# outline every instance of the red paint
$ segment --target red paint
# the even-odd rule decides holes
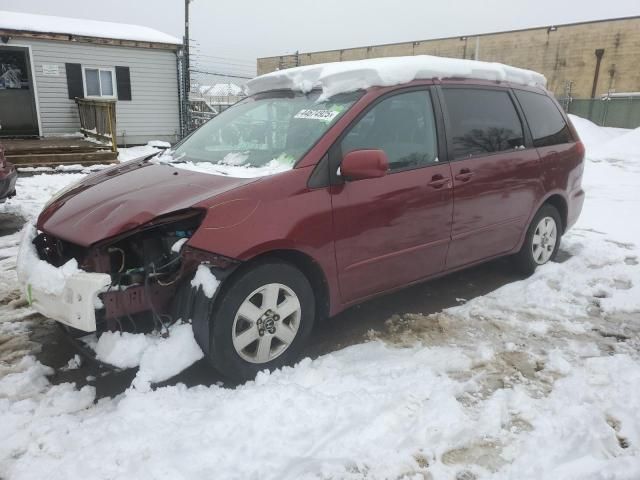
[[[426,167],[378,176],[383,157],[379,154],[352,154],[344,173],[356,178],[375,177],[317,188],[307,186],[311,175],[334,143],[358,115],[380,96],[409,87],[445,84],[450,82],[415,81],[403,86],[371,89],[332,126],[292,171],[258,179],[238,179],[185,171],[168,166],[132,163],[92,176],[45,211],[38,221],[38,229],[85,247],[136,228],[156,217],[187,208],[206,209],[204,221],[187,244],[192,247],[246,262],[274,251],[296,251],[309,257],[322,269],[329,291],[331,315],[361,300],[498,256],[518,252],[528,225],[537,209],[552,196],[565,204],[567,228],[578,218],[584,197],[581,185],[584,149],[580,141],[536,149],[532,147],[462,160],[433,164]],[[449,83],[511,87],[490,82],[455,80]]]
[[[346,154],[340,167],[342,176],[348,180],[360,180],[373,178],[377,178],[385,176],[389,168],[389,164],[387,156],[385,152],[381,150],[360,150],[350,152]]]

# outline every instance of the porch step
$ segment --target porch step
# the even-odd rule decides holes
[[[5,155],[7,160],[12,163],[17,167],[53,167],[61,165],[75,165],[79,164],[85,166],[100,164],[104,164],[117,163],[117,153],[110,150],[98,150],[100,151],[84,152],[60,153],[37,153],[15,154],[12,152]]]
[[[31,148],[15,147],[10,149],[6,149],[5,154],[10,155],[46,154],[75,153],[90,153],[98,151],[111,151],[111,147],[107,146],[102,147],[98,145],[94,146],[79,145],[77,146],[64,146],[66,147],[45,146],[37,149]]]
[[[0,143],[4,147],[6,155],[45,154],[68,153],[88,153],[106,150],[111,150],[110,146],[88,141],[83,138],[63,138],[50,137],[42,139],[0,139]]]

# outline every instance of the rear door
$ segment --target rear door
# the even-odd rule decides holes
[[[383,177],[357,181],[346,181],[332,187],[332,199],[336,258],[341,295],[345,303],[410,283],[443,270],[451,229],[452,204],[451,175],[448,162],[442,161],[438,146],[438,131],[442,131],[442,124],[438,127],[434,113],[434,102],[428,88],[392,94],[382,98],[361,116],[334,147],[330,155],[340,157],[331,163],[336,167],[343,155],[351,151],[365,149],[380,149],[386,152],[390,165],[388,174]]]
[[[474,86],[442,86],[442,91],[447,128],[447,138],[454,185],[454,206],[451,244],[446,261],[447,269],[458,267],[508,252],[516,247],[527,222],[530,213],[542,193],[539,156],[531,144],[521,119],[518,107],[509,89]]]
[[[575,194],[582,195],[581,180],[582,170],[581,165],[583,157],[579,150],[567,124],[555,101],[551,98],[541,93],[515,89],[514,93],[526,116],[532,135],[533,146],[537,148],[541,161],[541,173],[545,186],[545,191],[558,190],[565,191],[570,198]]]

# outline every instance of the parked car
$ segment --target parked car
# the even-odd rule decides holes
[[[295,79],[296,70],[287,70],[257,81],[254,94],[205,124],[164,156],[123,164],[93,175],[55,196],[40,215],[34,245],[39,257],[57,268],[74,258],[85,272],[68,278],[64,295],[52,295],[35,285],[26,285],[35,308],[64,324],[86,331],[116,329],[134,314],[147,311],[161,323],[190,318],[196,340],[213,366],[225,375],[241,379],[252,378],[259,370],[276,368],[296,360],[317,321],[370,298],[508,254],[526,274],[555,258],[562,236],[577,220],[585,197],[581,185],[584,149],[571,123],[551,94],[540,86],[532,85],[522,70],[506,68],[506,81],[489,79],[485,70],[436,75],[395,85],[368,78],[369,88],[356,89],[341,69],[342,91],[333,84],[329,95],[319,79],[315,84],[283,90],[281,80]],[[356,68],[351,80],[360,78]]]
[[[15,187],[17,176],[16,168],[10,162],[6,161],[4,154],[4,148],[0,144],[0,203],[3,203],[6,199],[15,195]]]

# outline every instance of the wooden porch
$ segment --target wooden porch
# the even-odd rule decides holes
[[[97,164],[107,164],[116,162],[118,153],[113,151],[110,145],[99,144],[80,137],[47,137],[38,139],[0,139],[0,145],[4,146],[6,159],[17,167],[38,167],[42,166],[51,167],[62,165],[82,165],[87,166]]]
[[[87,166],[97,164],[107,164],[117,162],[118,155],[116,141],[116,103],[112,100],[97,100],[76,98],[80,122],[80,134],[76,136],[48,137],[36,139],[6,139],[0,138],[0,144],[3,148],[6,159],[18,167],[54,167],[64,165],[79,165]]]

